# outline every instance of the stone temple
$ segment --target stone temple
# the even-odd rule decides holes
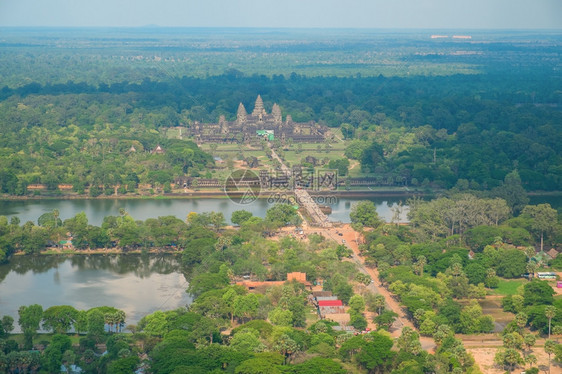
[[[290,139],[294,142],[318,143],[325,141],[328,128],[313,121],[302,123],[293,121],[291,116],[287,115],[284,121],[279,105],[274,104],[271,113],[266,112],[262,98],[258,95],[252,112],[248,113],[242,103],[239,104],[236,120],[232,121],[227,121],[224,115],[220,116],[218,123],[204,123],[194,122],[190,129],[190,134],[197,143],[257,143],[261,138],[278,139],[284,142]]]

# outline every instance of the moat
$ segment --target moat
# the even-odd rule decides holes
[[[81,212],[85,212],[90,224],[100,226],[105,216],[119,215],[119,209],[124,209],[136,220],[142,220],[172,215],[184,220],[191,211],[197,213],[214,211],[223,213],[228,223],[233,211],[244,209],[259,217],[264,217],[267,210],[272,204],[285,202],[282,197],[269,199],[259,199],[249,204],[237,204],[226,198],[202,198],[184,199],[180,198],[160,199],[74,199],[70,200],[60,199],[28,200],[0,200],[0,215],[19,217],[22,224],[27,221],[31,221],[37,224],[37,220],[42,214],[58,209],[62,220],[70,218]],[[393,213],[391,207],[406,200],[408,196],[376,197],[363,198],[339,197],[332,199],[327,198],[322,201],[333,209],[329,217],[333,221],[349,222],[349,214],[353,202],[367,199],[374,202],[381,217],[387,221],[391,221]],[[405,208],[400,220],[405,222],[407,209]]]
[[[191,297],[186,292],[188,284],[184,276],[180,271],[180,264],[177,258],[171,255],[75,255],[70,257],[64,256],[13,256],[9,263],[0,265],[0,309],[2,313],[12,316],[17,322],[18,316],[18,308],[22,305],[41,304],[44,309],[56,305],[70,305],[83,311],[97,306],[113,306],[126,312],[126,324],[135,324],[144,316],[158,310],[168,310],[191,304]]]

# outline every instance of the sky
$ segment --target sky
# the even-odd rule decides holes
[[[257,27],[286,28],[343,28],[444,29],[562,29],[562,0],[0,0],[0,26],[18,27],[33,26],[66,27],[139,27],[144,26],[181,27]]]

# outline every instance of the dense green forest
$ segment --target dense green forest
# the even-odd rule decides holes
[[[125,212],[105,218],[101,226],[90,225],[84,212],[62,221],[57,210],[43,214],[35,223],[0,217],[0,261],[16,253],[36,254],[46,249],[61,253],[61,241],[72,240],[72,252],[104,248],[144,252],[162,250],[177,253],[194,299],[189,308],[154,312],[123,331],[127,316],[111,306],[80,310],[70,306],[21,306],[18,315],[22,334],[13,334],[15,319],[6,315],[0,321],[0,370],[17,373],[59,371],[61,365],[78,364],[86,373],[130,373],[139,368],[152,373],[445,373],[479,373],[458,335],[492,332],[495,320],[478,303],[489,294],[501,295],[501,309],[514,315],[501,334],[503,345],[495,356],[496,365],[509,369],[534,363],[530,353],[537,339],[561,332],[562,304],[549,283],[534,277],[543,268],[562,270],[562,255],[550,260],[544,252],[562,243],[560,214],[548,204],[528,205],[527,191],[559,191],[562,185],[561,40],[560,34],[476,33],[470,41],[432,40],[425,33],[339,32],[324,30],[87,30],[0,29],[0,191],[4,196],[44,194],[27,187],[43,183],[49,195],[61,194],[59,185],[71,185],[77,195],[134,194],[141,183],[167,193],[176,176],[210,177],[216,167],[214,157],[190,140],[167,137],[171,127],[188,128],[195,121],[216,122],[221,114],[232,120],[240,101],[249,109],[260,93],[269,112],[274,102],[296,121],[316,121],[333,129],[343,155],[361,170],[356,175],[383,180],[385,185],[449,191],[430,201],[415,198],[408,201],[410,225],[383,224],[371,203],[359,203],[351,213],[352,226],[366,237],[360,248],[367,265],[378,269],[381,283],[397,297],[416,329],[405,327],[395,340],[387,332],[398,315],[385,307],[385,299],[366,290],[372,279],[359,271],[348,247],[314,233],[305,242],[289,236],[271,240],[270,236],[284,226],[302,223],[291,206],[275,205],[262,219],[240,210],[230,220],[239,227],[226,229],[222,212],[189,214],[185,220],[170,216],[137,221]],[[378,330],[354,336],[339,330],[337,324],[320,320],[310,310],[303,284],[288,282],[259,294],[233,284],[238,279],[285,281],[288,272],[305,272],[309,281],[324,279],[323,289],[334,293],[348,308],[351,326],[361,332],[372,322]],[[562,345],[546,339],[544,349],[557,360],[562,361]],[[436,342],[434,354],[422,349],[420,335]],[[166,152],[153,152],[160,145]],[[36,334],[41,327],[49,334]]]
[[[42,183],[55,192],[59,184],[72,184],[79,194],[94,186],[93,196],[119,185],[122,192],[134,192],[138,182],[163,187],[178,177],[206,175],[214,163],[191,142],[167,139],[165,128],[178,126],[189,127],[194,121],[215,122],[221,114],[232,120],[239,102],[250,108],[257,94],[261,94],[269,111],[275,101],[296,121],[312,120],[341,130],[349,158],[360,161],[363,175],[383,179],[386,185],[487,190],[502,186],[507,175],[516,169],[526,190],[558,191],[562,184],[561,85],[559,53],[560,41],[556,35],[540,35],[542,42],[531,47],[527,35],[481,35],[473,42],[434,42],[419,35],[376,34],[359,37],[314,33],[307,39],[302,34],[262,35],[262,39],[233,34],[220,41],[216,36],[174,32],[149,37],[142,32],[121,36],[105,31],[97,38],[83,30],[71,38],[53,31],[40,38],[32,32],[9,30],[0,57],[3,63],[0,96],[0,131],[3,139],[0,151],[0,192],[12,195],[28,195],[27,185]],[[353,74],[336,62],[350,54],[362,71]],[[159,145],[169,152],[164,155],[150,154]],[[382,62],[402,69],[390,72],[381,67]],[[293,60],[307,60],[309,66],[303,70]],[[209,66],[220,71],[205,72]]]

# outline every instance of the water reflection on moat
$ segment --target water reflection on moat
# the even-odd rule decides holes
[[[54,305],[69,305],[83,310],[102,305],[112,306],[124,310],[127,315],[127,323],[135,323],[145,315],[159,309],[168,310],[187,305],[192,301],[186,291],[188,284],[181,271],[179,262],[174,255],[145,255],[127,254],[125,255],[75,255],[70,257],[56,256],[15,256],[6,264],[0,265],[0,315],[12,315],[17,322],[17,311],[20,305],[40,304],[45,309]]]
[[[227,221],[229,221],[233,211],[244,209],[259,217],[265,217],[266,211],[277,202],[287,202],[275,195],[270,198],[259,199],[249,204],[238,204],[226,198],[168,199],[76,199],[20,200],[0,201],[0,214],[10,217],[17,216],[21,222],[31,221],[37,224],[37,219],[43,214],[57,209],[62,220],[74,217],[77,213],[85,212],[90,224],[100,226],[106,216],[119,215],[120,209],[124,209],[132,217],[136,220],[143,220],[172,215],[184,220],[191,211],[197,213],[214,211],[223,213]],[[339,197],[328,194],[315,196],[323,205],[329,205],[332,210],[329,218],[335,221],[349,222],[349,213],[354,202],[367,199],[374,203],[381,218],[387,221],[391,221],[393,214],[392,208],[402,203],[402,212],[400,220],[405,222],[408,208],[405,204],[409,196],[367,197],[359,198]]]

